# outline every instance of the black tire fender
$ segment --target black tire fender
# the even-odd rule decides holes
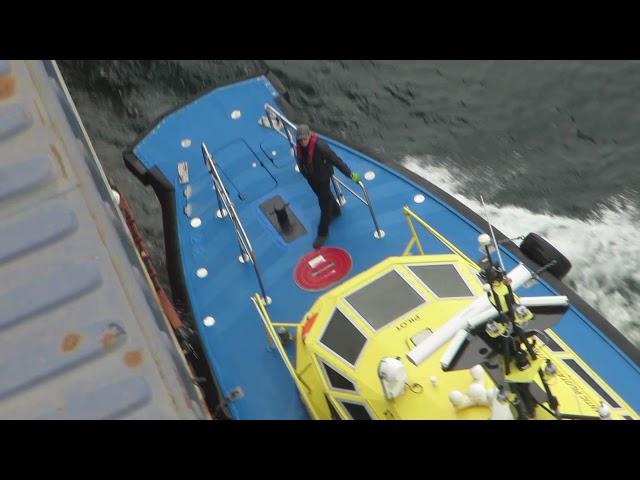
[[[556,263],[547,270],[558,279],[563,279],[570,270],[572,265],[569,260],[546,240],[538,234],[532,232],[527,235],[522,242],[519,247],[522,253],[528,258],[542,267],[555,259]]]

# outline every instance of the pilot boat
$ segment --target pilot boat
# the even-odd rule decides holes
[[[335,195],[341,205],[341,215],[332,220],[328,242],[317,250],[312,247],[320,214],[316,198],[297,168],[295,142],[298,117],[289,103],[287,90],[272,72],[212,89],[159,119],[123,157],[127,166],[143,184],[152,186],[162,206],[167,264],[174,300],[193,317],[191,342],[200,343],[213,381],[204,388],[219,406],[213,415],[224,419],[637,419],[640,406],[640,351],[562,281],[572,264],[540,235],[529,233],[518,246],[492,226],[487,216],[472,211],[434,184],[401,166],[313,129],[353,170],[364,173],[356,185],[337,173],[331,178]]]

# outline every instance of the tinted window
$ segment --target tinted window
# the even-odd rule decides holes
[[[371,420],[371,416],[369,414],[367,410],[363,405],[356,403],[340,400],[340,401],[349,414],[352,419],[357,420]]]
[[[571,368],[592,388],[613,408],[620,408],[620,405],[597,383],[575,360],[571,359],[564,359],[563,361]]]
[[[555,352],[563,352],[563,348],[553,340],[550,336],[546,336],[543,343],[550,349]]]
[[[324,368],[328,378],[330,384],[333,388],[347,390],[352,391],[356,391],[354,384],[342,375],[329,366],[323,362],[321,362]]]
[[[381,328],[413,309],[426,302],[396,271],[391,271],[345,298],[365,320],[376,330]]]
[[[327,402],[330,412],[332,421],[333,420],[341,420],[341,418],[336,410],[333,405],[333,404],[329,398],[325,395],[325,398]]]
[[[336,309],[320,341],[324,345],[351,364],[354,365],[366,341],[366,337],[337,309]]]
[[[469,288],[454,266],[450,264],[448,265],[431,265],[411,266],[407,267],[432,291],[439,297],[443,298],[452,297],[468,297],[473,295]]]

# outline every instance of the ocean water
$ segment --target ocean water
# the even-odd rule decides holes
[[[176,61],[59,61],[65,79],[107,175],[126,195],[167,288],[160,207],[150,187],[145,188],[123,167],[122,154],[155,119],[201,92],[227,82],[272,70],[289,90],[292,104],[312,126],[332,132],[337,139],[346,139],[395,160],[440,186],[476,211],[481,211],[480,194],[486,200],[492,223],[511,237],[534,231],[544,236],[569,258],[574,268],[564,280],[629,338],[640,347],[640,166],[640,61],[442,61],[375,60],[357,61],[300,60]]]

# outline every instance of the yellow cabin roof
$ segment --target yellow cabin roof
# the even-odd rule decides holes
[[[490,419],[493,413],[488,406],[474,406],[457,411],[449,399],[451,391],[467,392],[473,380],[469,370],[444,372],[439,363],[447,344],[417,366],[410,362],[405,355],[420,342],[485,292],[475,270],[457,254],[390,257],[331,290],[317,300],[308,313],[297,339],[296,372],[317,417],[412,419]],[[403,365],[408,377],[404,393],[395,399],[387,400],[377,371],[383,358],[397,358]],[[578,380],[567,384],[559,383],[560,392],[553,391],[561,400],[564,412],[596,414],[592,405],[599,405],[598,397],[585,387],[578,396],[575,391]],[[551,358],[553,353],[540,343],[538,348],[541,358]],[[480,381],[486,388],[495,387],[489,376]],[[562,379],[564,367],[558,365]]]

